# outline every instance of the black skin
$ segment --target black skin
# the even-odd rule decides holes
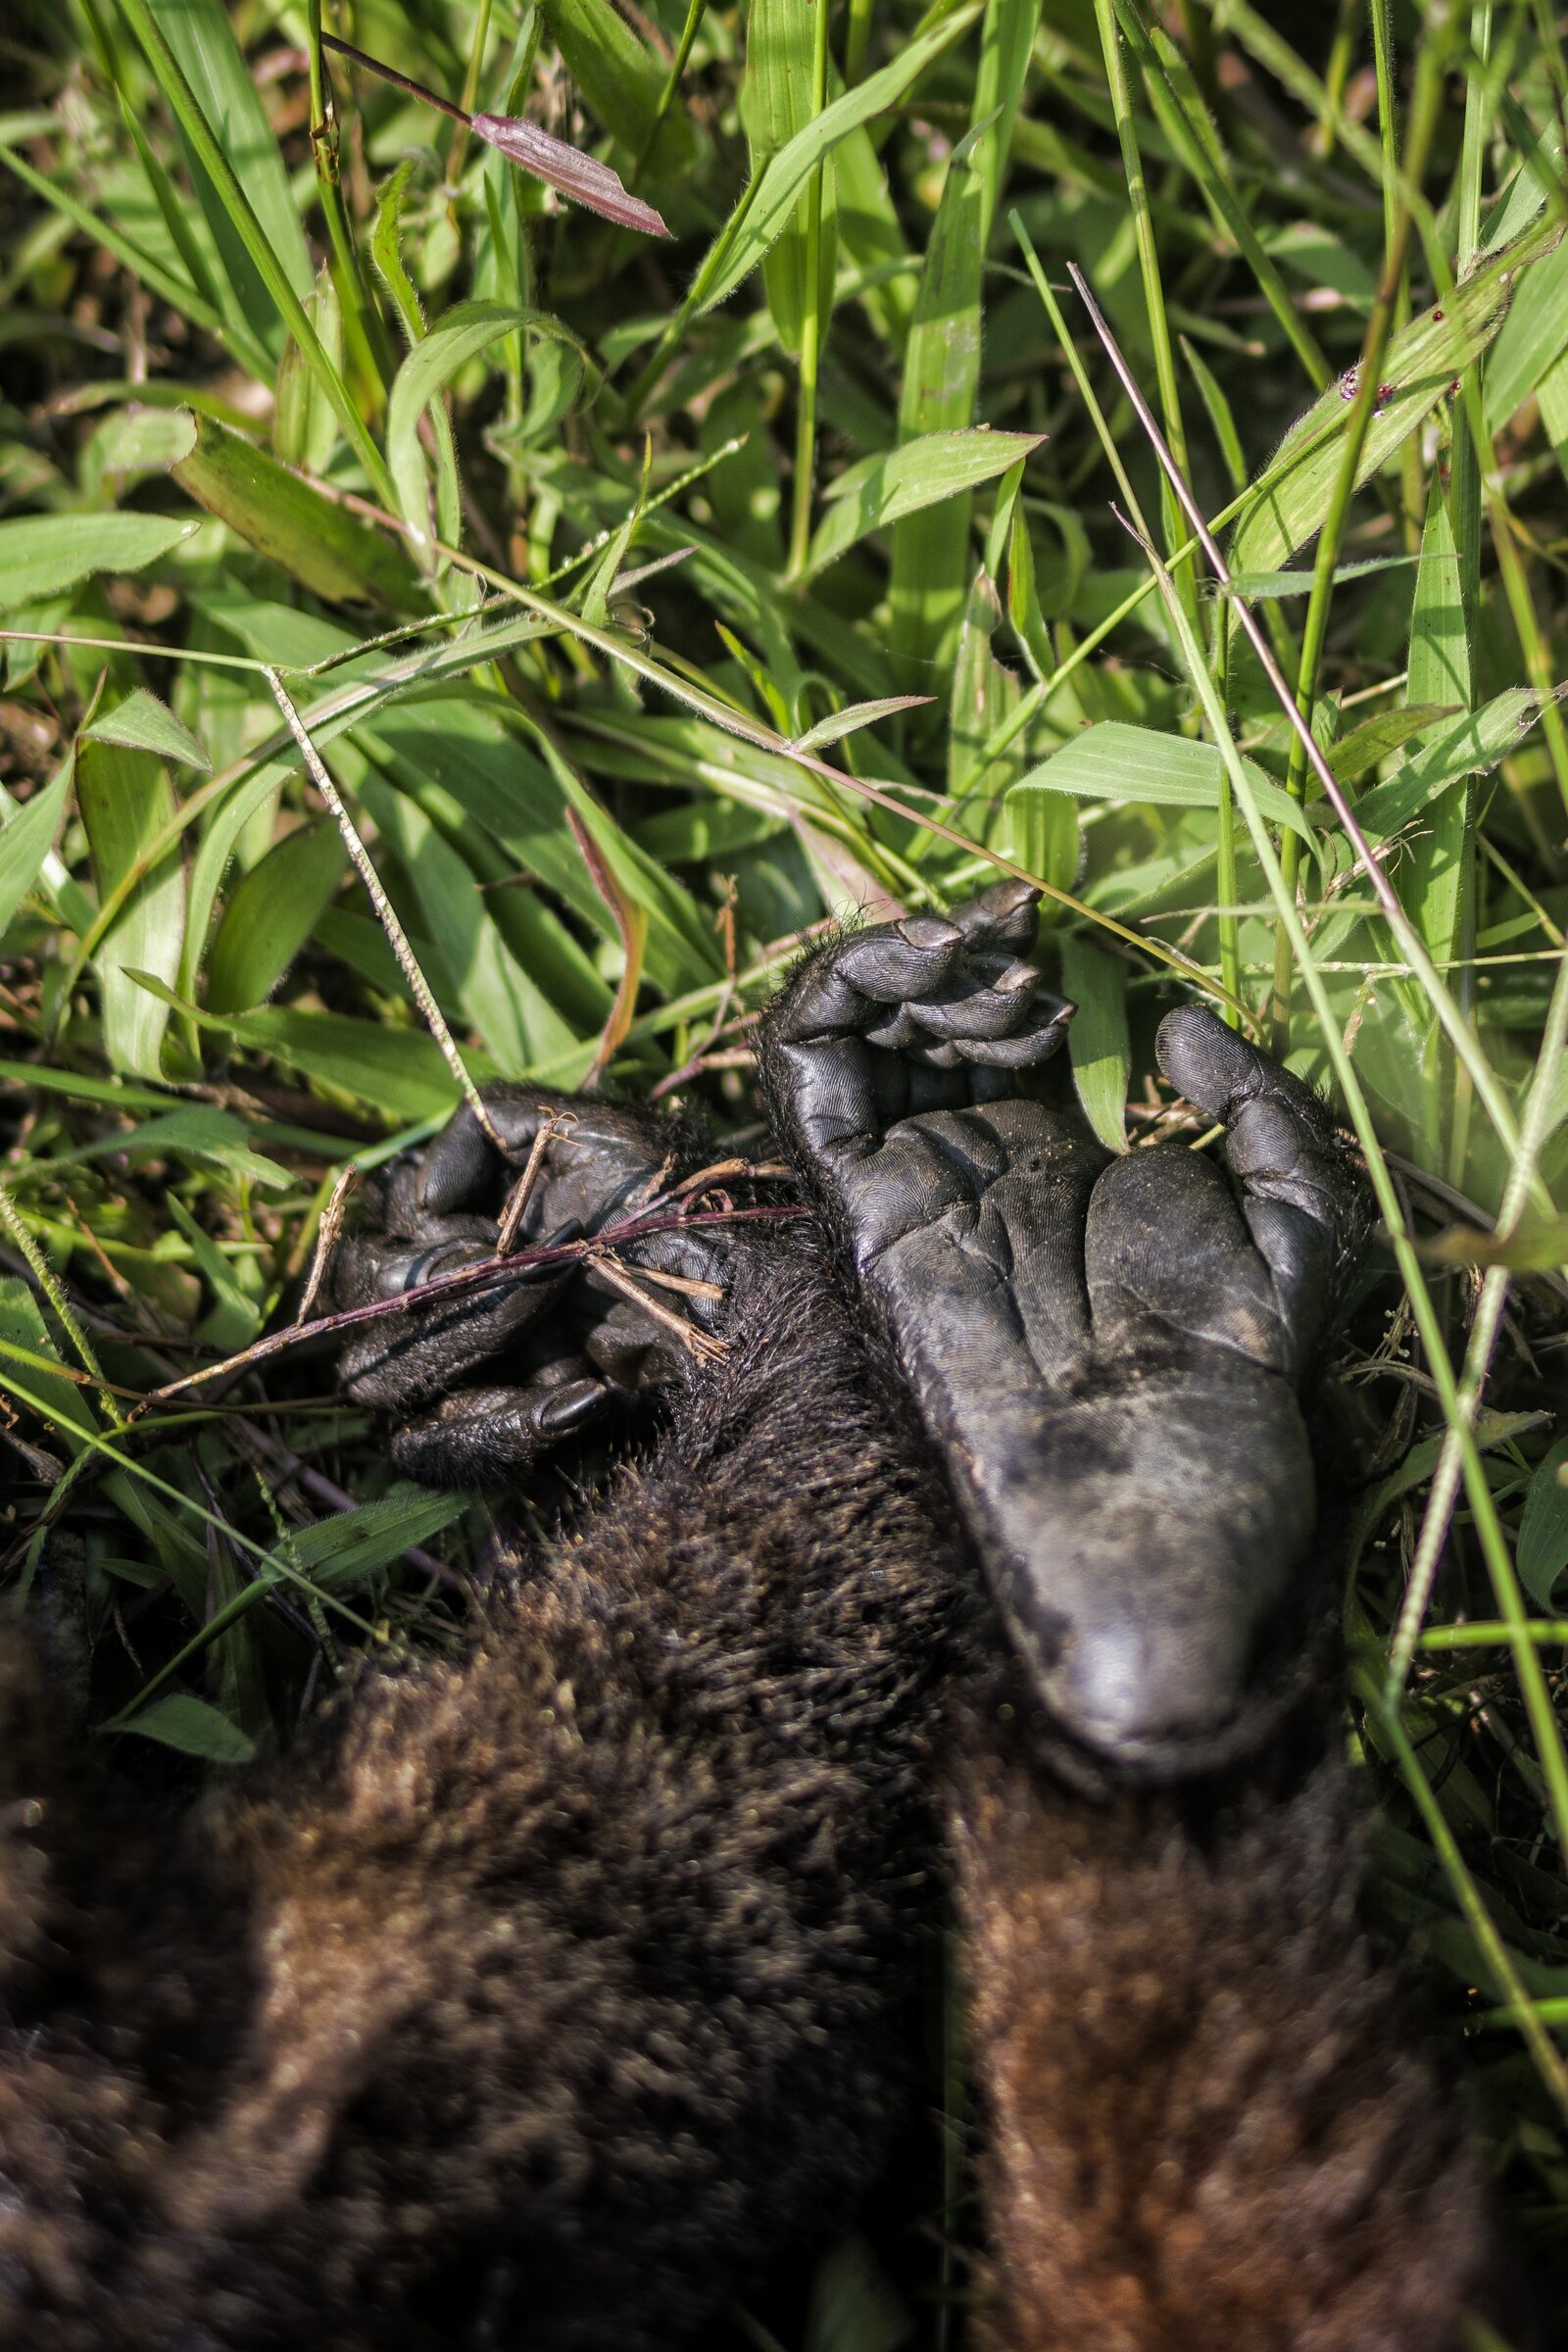
[[[937,1448],[1005,1630],[1054,1742],[1094,1771],[1171,1781],[1213,1769],[1264,1742],[1298,1690],[1322,1601],[1312,1455],[1299,1396],[1366,1231],[1364,1193],[1317,1096],[1200,1006],[1168,1014],[1156,1047],[1164,1073],[1224,1132],[1229,1174],[1180,1142],[1112,1158],[1073,1104],[1017,1092],[1061,1047],[1071,1009],[1042,989],[1032,963],[1037,896],[1008,882],[945,919],[922,915],[843,938],[807,963],[768,1016],[763,1076],[775,1129],[834,1238],[845,1274]],[[411,1326],[378,1324],[344,1355],[349,1393],[394,1410],[443,1396],[393,1439],[398,1466],[426,1480],[514,1476],[615,1401],[668,1378],[678,1342],[594,1277],[536,1278]],[[496,1215],[555,1097],[501,1087],[485,1101],[513,1161],[505,1166],[467,1109],[416,1168],[395,1173],[380,1205],[384,1231],[348,1247],[337,1279],[341,1304],[387,1296],[494,1248]],[[647,1124],[616,1108],[582,1103],[547,1150],[519,1239],[596,1232],[659,1186]],[[722,1284],[731,1242],[714,1228],[634,1245],[631,1261]],[[460,1385],[504,1362],[505,1380]]]
[[[678,1335],[645,1313],[592,1267],[545,1268],[482,1294],[361,1328],[342,1352],[339,1380],[355,1399],[403,1416],[392,1437],[393,1461],[402,1473],[426,1484],[473,1487],[518,1479],[550,1448],[604,1422],[633,1398],[670,1384],[684,1351]],[[514,1238],[518,1250],[592,1237],[699,1169],[704,1155],[693,1130],[581,1098],[503,1084],[485,1092],[486,1113],[508,1155],[504,1159],[466,1105],[419,1159],[401,1162],[363,1199],[360,1226],[341,1245],[331,1275],[331,1298],[340,1308],[392,1298],[494,1254],[502,1213],[543,1123],[557,1122]],[[738,1235],[721,1227],[695,1227],[626,1245],[618,1253],[629,1267],[722,1287],[732,1273]],[[716,1324],[715,1301],[651,1285],[651,1293],[707,1331]],[[485,1366],[505,1375],[475,1386],[464,1385]],[[687,1198],[696,1209],[716,1205],[706,1194]]]

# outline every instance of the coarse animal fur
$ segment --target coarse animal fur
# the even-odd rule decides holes
[[[775,1246],[741,1277],[729,1363],[687,1389],[652,1460],[626,1473],[537,1576],[498,1589],[463,1662],[366,1678],[293,1759],[185,1826],[172,1858],[140,1850],[119,1868],[101,1818],[60,1799],[38,1693],[10,1663],[0,1967],[8,2010],[0,2067],[0,2342],[41,2352],[312,2346],[657,2347],[678,2343],[783,2247],[821,2239],[882,2163],[911,2044],[909,1951],[935,1910],[930,1797],[943,1697],[963,1648],[965,1605],[937,1494],[910,1435],[871,1400],[854,1333],[821,1281],[810,1242]]]
[[[978,2340],[987,2352],[1182,2352],[1233,2346],[1251,2352],[1457,2352],[1468,2300],[1492,2297],[1495,2257],[1475,2155],[1412,2031],[1400,1981],[1358,1916],[1365,1883],[1357,1813],[1344,1768],[1321,1761],[1293,1786],[1137,1795],[1104,1805],[1044,1786],[1016,1739],[974,1728],[956,1780],[951,1817],[970,1987],[973,2058],[985,2104],[981,2164],[990,2250]]]
[[[994,2352],[1095,2346],[1097,2352],[1448,2352],[1491,2256],[1473,2164],[1388,1968],[1356,1924],[1362,1872],[1340,1774],[1279,1759],[1239,1785],[1098,1800],[1063,1787],[1019,1720],[1006,1664],[918,1430],[869,1357],[813,1228],[737,1253],[726,1363],[684,1372],[661,1441],[522,1575],[499,1583],[462,1658],[362,1679],[292,1755],[180,1823],[111,1817],[57,1751],[55,1700],[13,1648],[0,1668],[0,2344],[40,2352],[390,2352],[680,2346],[784,2250],[821,2244],[880,2168],[906,2103],[919,1950],[942,1914],[933,1795],[945,1789],[965,1938],[989,2227],[975,2328]]]

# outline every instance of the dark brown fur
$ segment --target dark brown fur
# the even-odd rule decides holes
[[[1485,2200],[1473,2156],[1411,2032],[1395,1973],[1370,1945],[1356,1915],[1364,1878],[1354,1812],[1342,1772],[1325,1765],[1289,1794],[1209,1807],[1154,1794],[1102,1806],[1043,1786],[1026,1761],[977,1740],[957,1782],[952,1817],[971,1987],[974,2057],[987,2109],[983,2173],[993,2253],[980,2340],[1000,2352],[1455,2352],[1465,2299],[1478,2290],[1490,2254]]]
[[[108,1825],[98,1798],[57,1793],[50,1699],[14,1657],[4,1663],[0,1801],[0,2344],[40,2352],[260,2352],[276,2345],[567,2351],[678,2345],[780,2249],[819,2241],[876,2171],[903,2104],[912,1955],[940,1905],[927,1821],[950,1691],[974,1674],[969,1606],[917,1438],[873,1392],[857,1336],[805,1236],[742,1278],[735,1354],[676,1400],[668,1436],[531,1578],[498,1591],[463,1661],[364,1680],[292,1760],[180,1827]],[[1355,1916],[1360,1868],[1336,1780],[1224,1812],[1170,1796],[1104,1805],[1069,1794],[977,1711],[962,1741],[952,1813],[965,1921],[993,2255],[982,2332],[999,2351],[1447,2352],[1486,2255],[1471,2163]]]
[[[168,1869],[78,1910],[65,1824],[27,1804],[47,1766],[16,1744],[2,1911],[11,2022],[0,2084],[0,2342],[30,2347],[505,2344],[639,2347],[676,2343],[772,2253],[831,2230],[881,2162],[902,2081],[909,1948],[934,1905],[927,1811],[939,1692],[952,1670],[956,1587],[915,1449],[869,1401],[853,1339],[816,1276],[808,1248],[785,1250],[743,1306],[735,1355],[709,1387],[680,1402],[668,1440],[559,1551],[547,1575],[500,1592],[465,1661],[364,1682],[336,1717],[270,1786],[229,1797],[191,1833],[198,1902],[176,1897]],[[167,1984],[188,1984],[192,1960],[211,1999],[195,2068],[160,2095],[172,2018]]]

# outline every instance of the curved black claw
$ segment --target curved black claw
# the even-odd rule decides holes
[[[810,964],[771,1015],[763,1061],[776,1122],[826,1211],[877,1325],[943,1458],[1011,1642],[1054,1730],[1117,1769],[1164,1777],[1206,1769],[1260,1739],[1293,1686],[1321,1594],[1308,1570],[1315,1502],[1312,1459],[1297,1393],[1366,1232],[1362,1190],[1317,1097],[1199,1007],[1171,1014],[1160,1032],[1161,1065],[1209,1115],[1224,1120],[1235,1189],[1219,1166],[1179,1144],[1111,1157],[1072,1107],[1011,1097],[1005,1065],[1033,1066],[1059,1044],[1069,1009],[1042,995],[1016,957],[1031,940],[1035,909],[1028,892],[1004,884],[936,930],[908,924],[838,944]]]

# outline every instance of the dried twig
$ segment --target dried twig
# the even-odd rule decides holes
[[[276,669],[269,666],[265,674],[310,775],[338,825],[351,859],[365,887],[402,971],[450,1070],[480,1126],[504,1161],[512,1157],[496,1130],[426,980],[360,835]]]
[[[702,1360],[719,1362],[728,1353],[727,1342],[706,1332],[648,1294],[643,1282],[608,1250],[596,1250],[589,1253],[588,1264],[593,1271],[633,1301],[653,1319],[676,1335],[690,1353]]]
[[[796,1220],[809,1213],[805,1207],[783,1204],[684,1214],[643,1213],[603,1230],[592,1239],[537,1247],[483,1260],[412,1289],[395,1298],[374,1300],[268,1335],[244,1350],[172,1381],[141,1397],[130,1419],[204,1383],[248,1371],[299,1344],[344,1332],[435,1302],[442,1302],[521,1277],[542,1267],[577,1264],[591,1256],[602,1259],[607,1247],[664,1233],[732,1223]]]
[[[507,1201],[498,1232],[496,1254],[504,1257],[512,1253],[516,1237],[537,1182],[549,1145],[558,1136],[565,1134],[575,1122],[575,1113],[555,1109],[546,1111],[535,1137],[526,1162]]]
[[[340,1169],[319,1224],[310,1272],[294,1321],[298,1325],[306,1322],[321,1288],[332,1251],[339,1237],[349,1201],[363,1180],[363,1170],[351,1160]]]

